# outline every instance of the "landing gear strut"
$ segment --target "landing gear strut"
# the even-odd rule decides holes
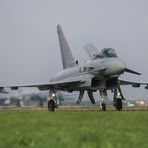
[[[102,90],[100,92],[100,102],[99,100],[100,108],[103,110],[101,111],[106,111],[106,105],[104,101],[105,100],[103,99],[107,97],[107,93],[106,89]]]
[[[77,100],[76,104],[80,104],[82,100],[84,94],[84,90],[81,90],[79,96],[78,100]]]

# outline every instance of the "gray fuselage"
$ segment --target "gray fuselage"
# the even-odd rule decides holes
[[[72,77],[85,76],[86,74],[90,74],[96,76],[100,78],[107,77],[105,76],[111,77],[122,74],[124,70],[126,67],[125,63],[119,58],[115,57],[117,58],[110,57],[112,58],[99,58],[92,61],[87,62],[81,65],[78,65],[74,67],[66,69],[61,72],[57,73],[51,80],[52,81],[58,81]]]

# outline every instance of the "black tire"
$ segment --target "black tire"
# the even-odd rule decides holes
[[[102,111],[106,111],[106,104],[105,103],[101,103],[101,105]]]
[[[116,109],[116,110],[121,111],[123,107],[122,100],[123,99],[117,98],[116,103],[116,107],[115,105]]]
[[[48,103],[48,111],[50,111],[54,112],[55,111],[55,107],[56,107],[55,105],[55,101],[53,100],[49,100]]]

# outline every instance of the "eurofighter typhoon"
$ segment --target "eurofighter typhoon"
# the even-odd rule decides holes
[[[100,108],[104,111],[106,110],[106,105],[107,91],[110,90],[114,93],[113,98],[113,104],[117,111],[118,110],[122,110],[122,100],[125,100],[121,90],[120,85],[131,85],[134,87],[140,87],[140,85],[145,85],[145,88],[148,89],[148,84],[146,83],[141,83],[124,81],[119,79],[120,75],[121,75],[125,72],[132,73],[132,74],[141,75],[141,74],[132,70],[128,68],[127,67],[125,63],[119,58],[114,48],[105,48],[100,51],[100,52],[91,45],[86,46],[85,48],[90,58],[90,61],[80,65],[77,60],[75,60],[60,25],[57,25],[57,31],[59,40],[63,69],[62,71],[54,75],[54,76],[50,81],[50,82],[46,84],[36,85],[29,85],[24,87],[37,87],[41,90],[49,90],[49,94],[48,107],[49,111],[54,111],[57,106],[58,106],[56,92],[59,91],[65,91],[70,92],[77,91],[79,92],[79,96],[77,102],[78,105],[81,101],[83,97],[85,91],[87,92],[88,96],[89,97],[92,104],[95,104],[96,102],[93,96],[93,92],[99,91],[100,95],[99,99],[99,103]],[[16,89],[21,86],[14,86],[10,88],[12,89]],[[3,87],[0,88],[3,89]]]

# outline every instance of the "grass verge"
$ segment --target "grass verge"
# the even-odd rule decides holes
[[[134,112],[57,112],[53,113],[49,112],[0,112],[0,148],[7,148],[9,147],[14,148],[22,148],[26,147],[39,148],[43,147],[58,148],[77,148],[75,147],[84,148],[122,148],[129,147],[140,148],[148,148],[148,139],[147,141],[148,133],[148,112]]]

